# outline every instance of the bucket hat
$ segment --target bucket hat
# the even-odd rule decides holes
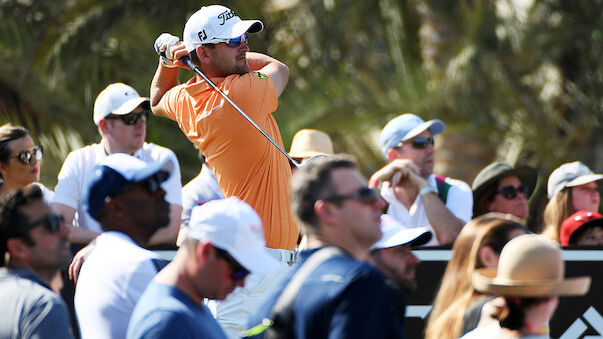
[[[486,190],[493,184],[500,179],[509,176],[518,176],[522,184],[528,185],[529,189],[529,192],[533,192],[535,188],[537,180],[537,172],[534,168],[526,166],[518,167],[513,167],[506,162],[496,161],[483,168],[477,175],[474,180],[472,186],[474,201],[478,201]]]

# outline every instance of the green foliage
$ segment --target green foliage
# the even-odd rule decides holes
[[[468,0],[382,0],[362,1],[340,0],[223,1],[245,18],[260,18],[265,24],[265,31],[250,37],[250,48],[273,56],[289,65],[291,72],[288,88],[281,97],[277,116],[286,146],[299,128],[317,128],[327,132],[334,138],[336,150],[356,154],[367,175],[385,162],[378,148],[378,132],[388,120],[403,112],[414,112],[426,119],[437,118],[444,120],[453,132],[472,135],[477,143],[491,144],[497,151],[476,160],[481,166],[497,158],[526,163],[540,168],[543,179],[561,162],[592,157],[595,151],[589,144],[602,118],[601,84],[602,80],[603,0],[490,1]],[[120,81],[131,84],[142,93],[146,93],[157,63],[152,44],[161,31],[181,35],[186,18],[200,7],[199,1],[115,0],[105,1],[75,0],[52,1],[32,0],[0,1],[0,119],[37,127],[41,143],[58,143],[53,166],[45,165],[44,173],[53,178],[65,151],[99,139],[91,117],[94,98],[108,83]],[[190,179],[199,169],[195,151],[174,123],[165,119],[153,118],[149,127],[149,140],[173,148],[182,162],[183,178]],[[468,161],[477,156],[456,148],[457,158]],[[182,71],[181,81],[191,76]]]

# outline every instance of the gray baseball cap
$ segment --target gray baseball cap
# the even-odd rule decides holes
[[[400,142],[412,139],[426,130],[429,129],[433,136],[444,131],[446,125],[440,120],[436,119],[425,122],[419,117],[411,113],[405,113],[389,121],[383,129],[381,133],[380,143],[383,154],[387,159],[387,151],[391,148],[396,147]]]
[[[575,162],[565,163],[551,173],[548,180],[547,190],[548,192],[548,198],[550,199],[558,192],[567,187],[573,187],[583,185],[591,182],[598,181],[603,179],[603,174],[596,174],[585,165],[578,161],[573,161]]]

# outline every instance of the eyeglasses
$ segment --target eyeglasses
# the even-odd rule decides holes
[[[118,120],[116,119],[122,120],[125,125],[135,125],[141,119],[144,123],[148,120],[150,113],[149,111],[143,111],[145,112],[131,113],[123,115],[116,115],[112,114],[108,115],[105,119],[107,119]]]
[[[402,147],[405,142],[409,142],[414,149],[423,149],[427,148],[428,144],[435,145],[434,137],[432,136],[427,138],[423,137],[419,138],[415,138],[411,140],[407,141],[403,141],[398,144],[397,147]]]
[[[367,204],[371,204],[375,203],[380,199],[380,195],[378,191],[374,189],[367,187],[362,187],[354,193],[345,195],[336,195],[322,199],[321,200],[332,202],[340,202],[346,200],[355,200]]]
[[[13,157],[17,158],[20,162],[26,165],[30,164],[33,159],[37,160],[38,161],[42,159],[43,155],[43,150],[42,146],[36,146],[30,151],[23,151],[14,156]]]
[[[497,191],[497,194],[501,194],[502,196],[508,200],[511,200],[515,198],[519,194],[517,193],[522,193],[527,199],[529,196],[529,189],[528,185],[519,185],[518,187],[510,186],[506,186]]]
[[[248,41],[247,35],[246,33],[238,37],[230,39],[220,39],[218,38],[214,39],[214,41],[218,40],[221,42],[225,42],[230,47],[238,47],[243,41],[246,45]]]
[[[242,266],[227,252],[221,249],[214,246],[216,251],[216,255],[226,261],[226,262],[232,270],[234,272],[230,276],[231,280],[235,282],[244,279],[250,272]]]
[[[52,233],[57,233],[59,230],[65,218],[61,215],[55,214],[48,214],[42,218],[25,226],[25,230],[28,230],[37,226],[40,224],[45,223],[48,230]]]

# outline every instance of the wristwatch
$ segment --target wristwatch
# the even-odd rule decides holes
[[[425,187],[418,192],[419,196],[422,196],[429,193],[433,193],[435,194],[437,193],[435,189],[431,186],[427,186]]]

